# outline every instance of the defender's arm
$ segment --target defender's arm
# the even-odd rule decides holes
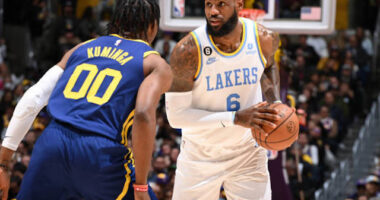
[[[271,103],[278,101],[280,101],[280,80],[279,69],[275,61],[274,57],[279,45],[280,38],[278,33],[270,30],[263,26],[258,23],[258,30],[260,43],[262,51],[267,62],[265,70],[261,78],[261,84],[262,90],[266,100]]]
[[[144,59],[144,70],[148,74],[142,83],[138,91],[136,102],[134,120],[132,131],[132,143],[135,162],[136,180],[136,185],[146,185],[148,173],[150,168],[154,142],[156,125],[156,109],[162,94],[169,90],[172,80],[172,73],[169,65],[158,55],[152,54]]]

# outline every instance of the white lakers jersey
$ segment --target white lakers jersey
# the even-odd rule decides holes
[[[243,28],[243,35],[241,43],[238,49],[232,53],[227,53],[223,52],[215,45],[211,36],[207,33],[206,26],[202,26],[191,33],[198,47],[199,61],[192,94],[193,96],[192,103],[192,107],[209,111],[235,111],[249,107],[262,101],[262,94],[261,90],[260,79],[266,64],[261,50],[256,23],[248,19],[240,18]],[[219,145],[232,146],[246,143],[253,140],[250,130],[237,125],[230,127],[220,128],[200,129],[194,128],[182,130],[184,140],[189,140],[195,144],[210,145]]]

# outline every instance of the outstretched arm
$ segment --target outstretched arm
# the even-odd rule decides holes
[[[258,28],[259,38],[261,46],[262,51],[266,60],[267,60],[267,64],[264,72],[261,78],[261,84],[262,90],[266,100],[271,103],[278,101],[280,101],[280,80],[279,69],[275,61],[274,57],[279,45],[280,38],[278,33],[270,30],[259,24],[258,23]]]

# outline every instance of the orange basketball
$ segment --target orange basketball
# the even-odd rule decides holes
[[[268,106],[271,108],[276,108],[279,112],[281,119],[276,122],[277,127],[273,129],[272,127],[265,126],[261,128],[269,135],[266,138],[265,134],[256,129],[255,128],[251,129],[253,136],[259,145],[269,150],[283,150],[290,146],[298,139],[299,127],[299,121],[294,109],[287,106],[286,104],[272,104]]]

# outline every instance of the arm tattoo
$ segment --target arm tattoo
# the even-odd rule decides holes
[[[280,99],[280,81],[279,70],[275,61],[274,57],[276,52],[278,48],[279,42],[280,41],[279,34],[276,32],[271,31],[264,27],[260,25],[259,30],[260,41],[263,41],[264,46],[262,46],[264,55],[267,60],[267,66],[262,76],[261,80],[261,84],[262,90],[266,100],[269,102],[273,102]]]
[[[189,34],[178,43],[174,49],[170,60],[170,64],[172,68],[173,72],[173,82],[170,91],[173,92],[180,92],[191,91],[193,87],[194,80],[194,76],[197,70],[198,60],[198,50],[195,42],[192,36]]]

